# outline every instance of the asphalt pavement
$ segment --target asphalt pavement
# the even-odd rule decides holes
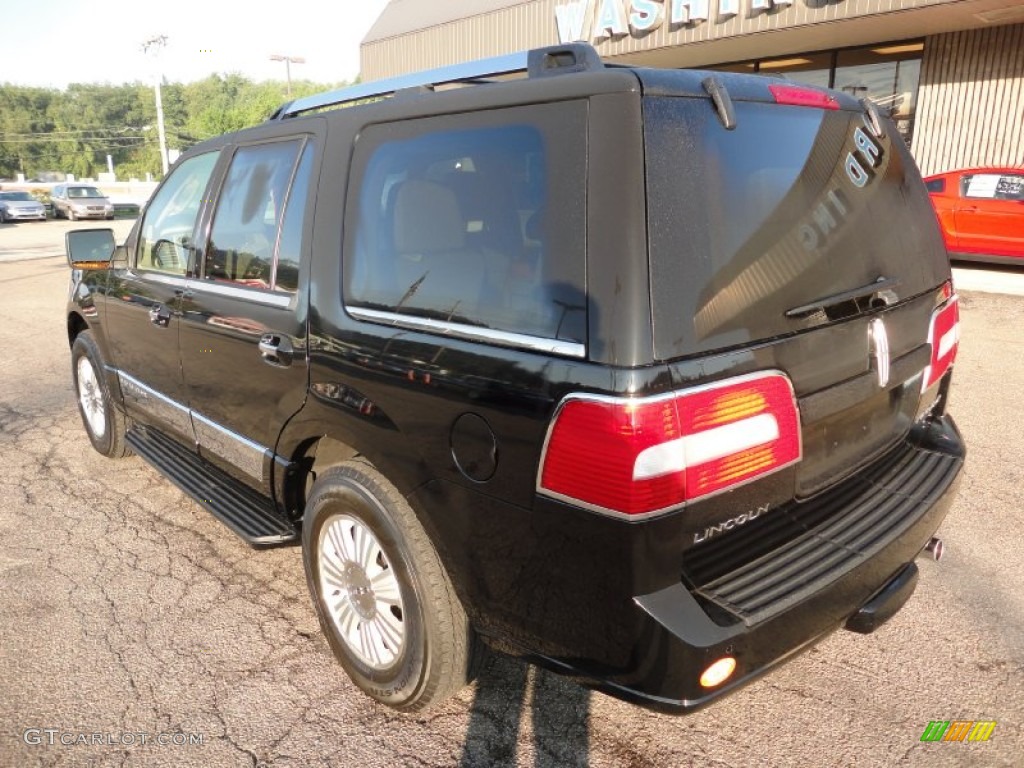
[[[309,601],[298,548],[254,551],[137,457],[113,463],[92,451],[76,412],[63,313],[69,274],[62,257],[0,262],[0,456],[0,541],[0,767],[12,766],[277,766],[658,766],[916,766],[1020,766],[1024,748],[1024,539],[1020,512],[1023,483],[1024,298],[961,289],[963,331],[950,404],[970,449],[960,494],[940,532],[947,549],[942,563],[922,562],[917,593],[900,613],[872,636],[838,632],[754,684],[694,715],[674,717],[639,709],[513,659],[495,657],[475,684],[429,714],[405,717],[374,704],[356,691],[328,652]],[[932,720],[996,721],[986,742],[921,742],[922,733]],[[0,261],[11,241],[0,228]]]

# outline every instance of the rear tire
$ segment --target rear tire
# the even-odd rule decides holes
[[[110,458],[121,458],[132,454],[125,440],[127,419],[111,398],[108,388],[101,355],[91,332],[86,329],[77,336],[72,346],[72,370],[79,411],[91,443],[98,452]]]
[[[478,642],[431,541],[408,504],[395,487],[370,464],[358,458],[322,472],[311,489],[303,524],[303,552],[307,580],[320,623],[331,649],[354,683],[370,697],[401,712],[421,711],[450,697],[472,679],[481,657]]]

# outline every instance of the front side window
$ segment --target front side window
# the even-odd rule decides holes
[[[285,218],[285,206],[302,140],[293,140],[241,147],[232,160],[214,218],[209,245],[206,252],[203,276],[206,280],[225,281],[252,288],[269,289],[273,288],[273,269],[281,225]]]
[[[434,118],[366,129],[358,144],[354,178],[359,178],[354,220],[347,229],[355,235],[346,251],[344,297],[353,313],[399,315],[469,332],[491,331],[585,343],[585,173],[583,112],[561,105],[512,109],[484,117]]]
[[[212,172],[218,157],[218,152],[210,152],[187,159],[171,173],[147,207],[136,254],[136,265],[138,269],[154,271],[183,276],[187,271],[195,222]]]

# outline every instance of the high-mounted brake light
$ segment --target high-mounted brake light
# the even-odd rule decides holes
[[[936,384],[951,367],[957,354],[960,334],[959,323],[958,297],[954,294],[950,296],[946,302],[933,312],[929,328],[928,341],[931,345],[931,356],[929,365],[924,370],[922,385],[922,392]],[[944,285],[944,291],[948,293],[949,289]]]
[[[828,94],[816,89],[798,86],[772,84],[768,86],[777,104],[812,107],[833,110],[838,110],[839,106],[835,98]]]
[[[802,457],[798,411],[791,383],[783,373],[775,371],[732,378],[712,385],[648,398],[571,395],[563,401],[549,430],[538,478],[538,492],[601,512],[631,517],[655,514],[704,496],[724,491],[789,466]]]

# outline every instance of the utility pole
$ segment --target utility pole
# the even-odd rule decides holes
[[[275,54],[270,56],[270,60],[275,61],[284,61],[286,65],[287,91],[286,90],[287,98],[291,99],[291,84],[290,67],[291,63],[301,64],[306,62],[303,57],[297,57]]]
[[[169,168],[161,93],[162,72],[158,62],[160,50],[167,44],[167,35],[158,35],[148,39],[142,43],[142,49],[144,53],[149,53],[152,48],[158,63],[156,77],[155,93],[156,103],[158,132],[163,175],[166,176]]]

